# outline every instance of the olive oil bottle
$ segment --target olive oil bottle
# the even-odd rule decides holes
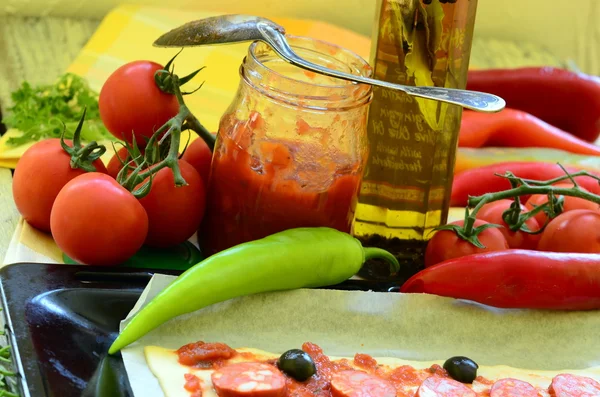
[[[354,219],[353,234],[367,246],[375,246],[387,249],[394,253],[402,263],[402,271],[392,280],[402,282],[422,268],[424,250],[434,228],[446,222],[448,210],[462,108],[458,106],[409,96],[401,92],[373,86],[373,100],[369,110],[368,133],[370,151]],[[477,0],[378,0],[371,58],[375,78],[406,85],[465,88],[477,4]],[[389,280],[389,267],[383,262],[369,261],[360,273],[364,278]]]

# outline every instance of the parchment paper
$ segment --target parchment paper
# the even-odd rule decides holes
[[[481,365],[507,365],[523,369],[554,370],[582,369],[600,365],[600,311],[576,312],[562,312],[496,309],[472,302],[421,294],[378,293],[371,292],[302,289],[292,291],[268,293],[234,299],[170,320],[121,352],[135,397],[164,397],[159,384],[146,365],[143,350],[143,345],[153,345],[176,349],[185,344],[199,340],[226,343],[233,347],[251,347],[278,353],[294,348],[299,348],[303,342],[310,341],[322,347],[326,354],[351,357],[357,352],[415,360],[443,360],[456,355],[468,356]],[[121,324],[121,329],[130,317],[173,280],[173,276],[155,275],[129,315]]]

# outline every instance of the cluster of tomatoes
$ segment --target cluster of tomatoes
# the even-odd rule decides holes
[[[115,153],[107,167],[98,159],[93,161],[94,173],[72,166],[73,157],[62,148],[60,139],[46,139],[35,144],[25,152],[16,166],[13,183],[13,194],[16,205],[25,220],[37,229],[50,233],[62,251],[77,262],[93,265],[117,265],[131,257],[144,245],[155,247],[170,247],[186,241],[198,230],[205,211],[206,189],[212,154],[210,149],[202,139],[196,139],[187,148],[178,161],[181,173],[187,184],[176,188],[172,168],[162,168],[150,177],[151,187],[148,194],[139,199],[117,181],[116,176],[130,156],[125,146]],[[99,107],[102,120],[108,130],[118,138],[128,142],[147,142],[154,132],[179,112],[179,104],[176,97],[160,90],[154,80],[155,71],[163,69],[161,65],[147,61],[137,61],[126,64],[115,71],[104,84],[99,97]],[[65,139],[66,145],[73,147],[73,142]]]
[[[504,199],[491,202],[482,206],[476,214],[475,227],[480,227],[487,224],[493,224],[501,226],[485,228],[477,236],[483,247],[478,247],[461,237],[452,230],[439,230],[429,242],[425,255],[425,263],[426,267],[454,258],[477,253],[510,249],[523,249],[553,252],[600,253],[600,206],[596,203],[582,198],[566,196],[554,196],[558,200],[562,200],[562,211],[553,211],[543,210],[525,220],[524,225],[527,231],[520,229],[512,231],[505,219],[504,214],[514,205],[514,200]],[[548,206],[549,196],[545,194],[536,194],[521,198],[525,204],[521,204],[521,212],[526,213],[540,206]],[[574,188],[572,183],[557,183],[555,187]],[[450,223],[459,226],[464,226],[464,219]]]

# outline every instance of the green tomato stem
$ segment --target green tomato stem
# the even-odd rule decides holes
[[[488,193],[481,196],[469,198],[469,206],[475,206],[471,214],[475,213],[484,205],[491,202],[514,197],[516,195],[522,196],[522,195],[545,194],[553,193],[555,195],[571,196],[581,198],[600,204],[600,196],[583,190],[578,187],[567,188],[552,186],[540,186],[522,185],[516,188],[500,192],[492,193]]]
[[[482,226],[475,228],[476,216],[483,206],[489,203],[505,199],[513,199],[514,201],[503,217],[512,231],[523,230],[523,226],[527,220],[533,217],[544,209],[551,208],[551,213],[560,213],[561,200],[545,203],[524,214],[520,213],[520,196],[526,195],[543,194],[553,197],[560,196],[570,196],[584,199],[600,205],[600,196],[583,190],[577,184],[574,178],[578,176],[585,176],[590,177],[600,182],[600,177],[585,171],[581,171],[571,174],[559,164],[565,172],[564,176],[559,177],[544,181],[531,180],[517,177],[510,172],[498,176],[506,178],[510,181],[512,188],[504,191],[489,193],[475,197],[469,197],[468,204],[465,210],[464,226],[452,225],[443,225],[435,230],[452,230],[462,239],[474,243],[473,237],[482,231]],[[556,183],[569,179],[575,187],[569,188],[552,186]],[[531,234],[539,234],[546,225],[540,225],[540,230],[531,232]],[[558,205],[558,211],[554,208]],[[492,225],[498,227],[501,225]]]
[[[202,68],[181,79],[169,69],[177,54],[166,64],[164,69],[156,72],[154,76],[155,83],[163,91],[175,96],[179,105],[179,112],[156,131],[146,144],[146,150],[143,162],[129,174],[121,184],[139,198],[149,193],[153,176],[164,168],[168,167],[173,171],[175,185],[179,187],[187,185],[187,181],[183,177],[179,165],[179,149],[181,138],[181,132],[186,129],[190,129],[196,132],[213,150],[215,138],[190,111],[184,102],[183,95],[189,93],[182,93],[181,85],[192,79]],[[151,179],[138,188],[137,186],[148,178]]]
[[[172,92],[176,97],[180,106],[180,114],[182,113],[181,109],[185,108],[187,111],[187,115],[183,118],[182,122],[179,126],[181,131],[183,130],[182,125],[185,121],[185,126],[197,133],[199,137],[203,139],[207,144],[211,151],[214,149],[216,137],[207,130],[201,123],[189,110],[185,104],[180,86],[194,77],[197,73],[203,69],[202,68],[181,79],[177,75],[172,75]]]
[[[179,159],[179,149],[181,136],[182,126],[191,113],[185,104],[180,90],[178,77],[172,74],[173,84],[173,90],[180,106],[179,112],[164,125],[156,131],[147,143],[148,148],[154,145],[158,138],[164,132],[162,139],[170,138],[170,142],[169,151],[165,159],[164,159],[145,171],[132,176],[136,181],[135,185],[160,171],[162,169],[167,167],[171,168],[174,176],[175,185],[179,187],[187,185],[186,181],[182,176],[178,161]],[[134,187],[130,182],[129,187]]]
[[[600,196],[583,190],[575,183],[574,177],[581,176],[587,176],[597,180],[600,182],[600,178],[586,171],[581,171],[571,174],[567,172],[565,176],[558,177],[545,181],[538,181],[519,178],[509,172],[503,176],[511,180],[511,185],[516,187],[503,191],[492,193],[488,193],[481,196],[474,197],[470,197],[468,201],[468,207],[474,207],[472,211],[466,215],[464,232],[468,236],[472,230],[472,226],[480,209],[485,205],[492,202],[505,199],[517,199],[522,195],[548,194],[577,197],[600,204]],[[552,184],[570,179],[575,185],[571,188],[566,188],[553,186]],[[525,221],[545,208],[537,208],[528,216],[523,218],[519,224],[519,229]]]
[[[75,130],[72,141],[72,147],[70,147],[65,143],[64,138],[66,127],[61,136],[60,141],[61,146],[66,153],[71,157],[70,162],[70,167],[73,169],[79,168],[87,172],[95,172],[96,168],[93,163],[95,161],[99,159],[106,151],[106,147],[103,146],[94,141],[91,142],[85,146],[82,146],[80,137],[87,109],[84,108],[82,115]]]
[[[200,138],[204,140],[212,152],[214,149],[216,139],[215,135],[214,135],[208,131],[191,112],[186,119],[187,126],[192,130],[197,133]]]

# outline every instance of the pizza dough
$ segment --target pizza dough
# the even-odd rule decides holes
[[[528,385],[517,382],[524,381],[536,388],[540,397],[549,397],[548,388],[552,384],[557,388],[568,384],[571,379],[556,376],[560,374],[577,375],[592,378],[600,383],[600,367],[581,370],[542,371],[525,369],[520,369],[502,366],[480,366],[477,372],[478,378],[470,385],[466,385],[473,393],[462,394],[458,391],[451,396],[478,396],[489,393],[495,381],[504,380],[497,385],[494,397],[517,396],[522,392],[522,396],[527,396]],[[177,351],[155,346],[145,346],[144,352],[147,363],[151,371],[158,380],[166,397],[189,397],[193,394],[184,388],[187,374],[195,375],[200,381],[203,397],[217,397],[211,377],[215,370],[190,367],[179,363]],[[278,360],[279,355],[251,348],[237,348],[238,354],[227,360],[227,365],[245,362],[261,362]],[[388,357],[380,358],[374,357],[378,365],[385,370],[392,370],[402,366],[409,366],[419,370],[427,370],[436,364],[442,366],[445,361],[411,361]],[[421,397],[436,396],[435,388],[453,388],[454,384],[445,384],[439,385],[432,380],[427,382],[422,381],[417,384],[411,384],[406,387],[405,393],[409,395],[413,393]],[[359,371],[366,370],[355,364],[353,357],[328,357],[333,362],[345,359],[344,363]],[[345,377],[351,381],[361,382],[360,375],[347,373]],[[581,395],[587,397],[600,396],[600,389],[597,394]],[[490,382],[479,382],[480,377]],[[385,385],[379,385],[381,390],[386,390]],[[512,390],[512,394],[506,394],[506,390]],[[557,397],[569,397],[568,393]],[[424,375],[424,379],[430,375]],[[340,393],[346,396],[350,394]],[[337,388],[341,387],[338,382]]]

